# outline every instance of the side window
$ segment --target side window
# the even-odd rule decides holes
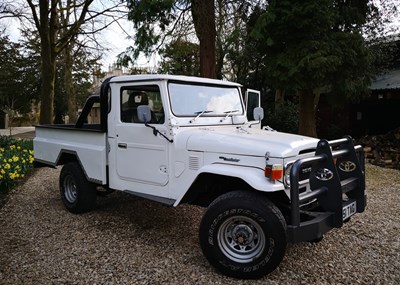
[[[141,105],[149,105],[151,112],[151,124],[163,124],[165,121],[164,111],[160,91],[158,85],[142,85],[140,86],[130,86],[122,87],[120,96],[121,107],[120,105],[121,122],[130,123],[141,123],[138,118],[137,113],[137,107]]]

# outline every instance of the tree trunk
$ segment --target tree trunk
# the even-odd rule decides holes
[[[54,50],[54,46],[56,33],[55,28],[57,20],[55,6],[52,1],[49,14],[49,1],[43,0],[39,1],[40,19],[37,19],[35,7],[31,7],[34,13],[35,21],[40,35],[41,59],[41,96],[40,115],[39,124],[51,124],[53,121],[54,97],[54,86],[56,74],[56,61],[55,63],[56,54]],[[33,6],[32,2],[28,1],[28,2]]]
[[[66,93],[67,101],[67,106],[69,119],[69,123],[76,123],[77,117],[76,93],[73,83],[73,79],[72,72],[74,60],[73,61],[72,51],[72,47],[74,43],[73,39],[66,47],[64,51],[65,59],[64,66],[65,70],[65,74],[64,76]]]
[[[216,44],[215,46],[216,39],[215,16],[215,5],[214,0],[192,0],[192,15],[193,17],[195,30],[200,42],[200,76],[205,77],[212,78],[216,78]]]
[[[54,86],[56,70],[56,65],[55,56],[54,52],[50,49],[50,43],[42,37],[41,40],[41,100],[40,115],[39,124],[50,124],[53,122],[54,100]]]
[[[223,77],[223,72],[224,58],[225,54],[223,48],[221,40],[218,36],[217,38],[216,43],[216,50],[217,54],[216,59],[216,76],[214,76],[218,79],[222,79]]]
[[[316,124],[316,108],[318,104],[319,96],[318,92],[315,96],[313,90],[309,89],[310,90],[303,90],[299,92],[299,111],[300,115],[299,122],[299,134],[312,137],[317,137]]]
[[[216,31],[218,31],[216,34],[216,78],[218,79],[222,79],[223,77],[223,69],[225,53],[223,46],[222,39],[223,24],[224,18],[224,8],[225,0],[217,0],[218,17],[217,22],[217,26]]]
[[[286,90],[281,89],[277,89],[275,93],[275,105],[282,105],[284,103],[285,91]]]

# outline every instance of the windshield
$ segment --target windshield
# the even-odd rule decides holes
[[[238,87],[230,86],[210,86],[174,83],[169,83],[169,89],[172,112],[177,116],[191,116],[200,114],[203,116],[225,116],[228,114],[232,115],[243,114],[243,110]]]

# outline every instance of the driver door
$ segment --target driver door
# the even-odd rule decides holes
[[[154,135],[152,129],[146,126],[137,119],[137,107],[141,105],[148,105],[152,112],[152,121],[148,123],[164,133],[166,129],[159,87],[158,85],[138,85],[134,86],[121,87],[120,98],[120,117],[116,124],[115,131],[116,172],[119,179],[126,181],[129,185],[128,190],[134,190],[141,184],[146,184],[163,187],[167,185],[169,180],[168,171],[168,146],[169,142],[163,137]]]

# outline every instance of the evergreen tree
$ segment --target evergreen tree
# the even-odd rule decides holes
[[[315,114],[321,92],[332,93],[336,96],[355,97],[365,94],[370,82],[371,75],[369,68],[371,57],[362,35],[362,29],[371,11],[371,5],[364,1],[324,0],[272,0],[264,13],[258,20],[257,27],[253,32],[253,36],[259,41],[259,47],[265,55],[265,75],[275,89],[296,91],[299,97],[299,133],[316,137],[316,121]]]
[[[199,46],[196,44],[187,41],[183,41],[178,39],[166,45],[166,47],[159,51],[163,59],[159,71],[161,73],[175,74],[180,75],[199,76]]]
[[[38,76],[38,59],[36,54],[30,48],[29,43],[17,43],[10,41],[9,37],[2,34],[0,34],[0,106],[8,112],[10,116],[21,115],[31,112],[31,103],[38,98],[38,90],[40,79]]]

